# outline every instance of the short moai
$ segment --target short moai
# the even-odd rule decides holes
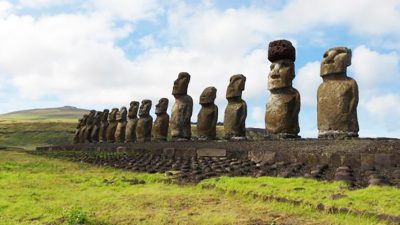
[[[84,135],[84,142],[87,143],[91,143],[92,141],[92,136],[91,136],[94,124],[94,120],[96,113],[96,111],[95,110],[91,110],[88,115],[86,122],[85,130]]]
[[[127,121],[127,108],[123,106],[123,107],[119,108],[121,109],[117,112],[116,117],[117,125],[115,133],[115,141],[119,143],[124,143],[125,141],[125,136]]]
[[[170,126],[171,136],[173,140],[182,141],[191,139],[191,119],[193,107],[193,101],[192,97],[187,94],[188,85],[190,81],[190,77],[189,73],[185,72],[181,72],[178,76],[174,83],[172,94],[175,98],[175,102],[172,108],[171,118],[170,122]]]
[[[237,74],[239,75],[234,75],[230,78],[230,82],[227,89],[226,95],[227,101],[228,99],[228,104],[225,110],[224,119],[224,124],[225,138],[229,140],[242,140],[246,139],[246,130],[245,123],[247,116],[247,106],[246,102],[242,98],[242,93],[245,88],[246,77],[241,74]]]
[[[347,67],[351,65],[351,58],[352,54],[351,50],[345,47],[338,47],[329,49],[325,53],[321,65],[320,75],[324,82],[319,86],[317,96],[317,110],[319,138],[338,139],[345,139],[358,137],[359,126],[357,116],[357,107],[359,99],[358,86],[355,80],[347,76]]]
[[[290,41],[284,40],[277,40],[269,43],[268,58],[271,62],[270,68],[270,72],[268,76],[268,87],[270,94],[266,107],[265,122],[267,138],[277,139],[284,138],[301,138],[298,134],[300,131],[298,116],[300,111],[301,101],[299,92],[292,86],[292,82],[295,77],[295,57],[296,59],[295,49]]]
[[[115,142],[115,134],[118,123],[116,120],[116,116],[119,110],[117,109],[119,108],[113,108],[109,114],[108,119],[108,125],[106,134],[107,140],[107,142],[111,143]]]
[[[146,142],[151,141],[151,135],[153,122],[153,118],[150,115],[150,110],[152,105],[152,101],[150,100],[143,100],[140,107],[139,112],[139,119],[137,123],[136,131],[137,141],[140,142]]]
[[[155,122],[154,120],[153,129],[153,140],[160,141],[166,141],[167,139],[168,134],[169,122],[170,118],[167,112],[169,101],[167,98],[161,98],[155,108],[155,113],[157,116]]]
[[[201,110],[199,111],[197,124],[198,140],[216,140],[216,128],[218,117],[218,107],[214,103],[216,97],[217,89],[214,87],[207,87],[201,94],[199,102],[201,106]]]
[[[107,142],[107,135],[108,120],[107,120],[109,115],[109,111],[108,109],[104,109],[102,113],[100,125],[99,134],[99,142],[104,143],[102,142]]]
[[[99,133],[101,126],[101,122],[102,112],[98,111],[95,116],[94,118],[93,127],[91,133],[91,139],[93,143],[98,143],[99,141]]]
[[[80,118],[78,121],[74,135],[73,142],[75,144],[81,143],[80,142],[80,132],[81,128],[85,125],[84,124],[83,122],[84,118]]]
[[[125,143],[129,143],[137,141],[136,140],[136,128],[138,120],[137,114],[139,107],[139,102],[135,101],[131,101],[130,104],[130,106],[128,112],[128,116],[126,128],[125,133]]]
[[[88,114],[84,114],[82,120],[82,124],[80,128],[78,136],[79,136],[79,143],[85,143],[85,135],[86,127],[86,123],[88,116]]]

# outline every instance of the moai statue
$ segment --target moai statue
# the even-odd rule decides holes
[[[88,118],[89,115],[88,114],[84,114],[82,119],[82,123],[81,127],[79,131],[79,143],[85,143],[85,138],[86,126],[86,122]]]
[[[246,77],[241,74],[237,74],[239,75],[234,75],[230,78],[230,82],[227,89],[226,95],[227,101],[228,99],[228,104],[225,110],[224,120],[224,124],[225,138],[229,140],[229,139],[236,140],[242,140],[246,139],[246,133],[245,122],[247,115],[247,107],[246,103],[242,98],[242,93],[245,88]]]
[[[108,125],[106,134],[107,140],[107,142],[111,143],[115,142],[115,134],[118,123],[116,120],[116,116],[119,110],[117,109],[119,108],[113,108],[109,114],[108,119]]]
[[[77,123],[76,130],[74,136],[73,143],[76,144],[80,143],[80,131],[83,126],[84,126],[83,121],[84,119],[82,118],[78,120],[78,125]]]
[[[185,72],[181,72],[178,76],[174,83],[172,94],[175,98],[175,102],[172,109],[170,124],[170,128],[172,139],[179,141],[190,140],[191,136],[191,122],[190,120],[192,115],[193,105],[193,101],[191,97],[187,93],[188,85],[190,81],[190,77],[189,73]]]
[[[323,57],[320,74],[324,82],[319,86],[317,96],[317,109],[319,138],[327,138],[344,139],[358,137],[359,126],[357,116],[357,108],[359,97],[358,86],[355,80],[347,76],[347,67],[351,65],[351,50],[345,47],[336,47],[326,51]]]
[[[271,61],[270,72],[268,76],[268,88],[271,93],[266,108],[265,123],[267,134],[267,138],[301,138],[297,135],[300,131],[298,119],[301,104],[299,91],[292,87],[292,82],[295,77],[295,49],[292,45],[292,43],[286,40],[278,40],[269,43],[268,58]]]
[[[139,112],[139,117],[140,117],[137,123],[136,131],[137,141],[140,142],[144,142],[151,141],[151,134],[153,122],[153,118],[149,115],[152,104],[151,100],[143,100],[140,107]]]
[[[109,111],[108,109],[104,109],[102,113],[100,125],[99,134],[99,142],[104,143],[102,142],[107,142],[107,135],[108,120],[107,120],[109,115]]]
[[[91,110],[87,118],[86,122],[86,126],[84,134],[85,138],[85,143],[91,143],[92,141],[91,135],[93,128],[94,122],[94,118],[96,114],[96,112],[95,110]]]
[[[135,101],[131,101],[130,103],[130,107],[128,113],[128,119],[126,127],[125,136],[125,143],[135,142],[136,140],[136,128],[138,120],[137,113],[137,112],[139,108],[139,102]]]
[[[99,141],[99,133],[101,125],[101,122],[102,112],[98,111],[95,116],[94,119],[93,128],[91,134],[91,139],[93,143],[98,143]]]
[[[218,118],[218,107],[213,103],[216,97],[217,89],[214,87],[207,87],[201,94],[199,103],[200,103],[202,107],[198,115],[197,129],[198,135],[199,140],[212,140],[216,139],[216,126]]]
[[[123,143],[125,142],[125,136],[127,121],[127,108],[125,107],[121,107],[120,111],[116,113],[117,129],[116,127],[115,138],[116,142]]]
[[[167,140],[169,124],[169,115],[167,114],[167,110],[169,102],[170,101],[166,98],[161,98],[156,106],[155,113],[157,117],[153,125],[153,136],[154,140],[161,141],[165,141]]]

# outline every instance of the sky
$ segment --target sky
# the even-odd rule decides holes
[[[269,95],[267,88],[267,78],[270,63],[267,58],[268,42],[279,39],[289,39],[296,48],[296,76],[293,85],[301,93],[300,135],[304,137],[317,137],[316,92],[322,81],[320,74],[320,62],[325,51],[331,47],[343,46],[353,49],[352,64],[348,69],[348,75],[358,82],[360,96],[358,110],[361,137],[400,137],[400,0],[338,0],[332,1],[310,0],[254,0],[218,1],[206,0],[198,1],[168,0],[20,0],[8,1],[0,0],[0,114],[23,109],[69,106],[100,110],[107,108],[126,106],[133,100],[151,99],[154,107],[159,98],[166,97],[170,100],[170,109],[175,99],[171,95],[173,83],[180,71],[190,72],[191,76],[188,93],[193,97],[194,105],[192,121],[197,121],[199,95],[205,87],[214,86],[218,89],[216,103],[219,108],[219,121],[223,121],[223,113],[227,102],[225,95],[230,76],[243,73],[248,79],[242,96],[248,106],[247,127],[264,127],[265,106]]]

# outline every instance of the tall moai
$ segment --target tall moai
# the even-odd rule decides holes
[[[298,91],[292,86],[292,82],[295,77],[295,63],[296,56],[295,49],[290,41],[284,40],[277,40],[269,43],[268,58],[271,62],[270,68],[270,72],[268,76],[268,87],[270,94],[266,107],[265,122],[267,137],[270,138],[299,138],[298,134],[300,131],[298,116],[301,104],[300,95]]]
[[[152,101],[150,100],[143,100],[140,107],[139,112],[139,117],[140,117],[137,123],[136,131],[137,141],[140,142],[144,142],[151,141],[151,135],[153,122],[153,118],[150,115],[150,110],[152,105]]]
[[[358,86],[355,80],[347,76],[347,67],[351,65],[351,58],[352,54],[351,50],[345,47],[338,47],[329,49],[325,53],[321,65],[320,75],[324,82],[319,86],[317,96],[317,110],[319,138],[325,138],[344,139],[358,137],[359,126],[357,116],[357,107],[359,99]]]
[[[82,119],[82,123],[81,127],[79,131],[79,143],[85,143],[85,135],[86,127],[86,123],[88,116],[88,114],[84,114]]]
[[[91,133],[92,133],[94,122],[94,118],[96,114],[96,112],[95,110],[91,110],[87,118],[86,123],[84,135],[85,141],[83,142],[87,143],[91,143],[92,141]]]
[[[201,106],[201,109],[198,114],[197,131],[199,140],[212,140],[216,139],[216,128],[218,117],[218,107],[214,103],[216,97],[217,89],[214,87],[208,87],[203,90],[199,102]]]
[[[246,130],[245,123],[247,115],[247,106],[246,102],[242,98],[242,93],[245,88],[246,77],[241,74],[237,74],[239,75],[234,75],[230,78],[230,82],[227,89],[226,93],[226,97],[228,101],[228,104],[225,110],[224,121],[225,138],[229,140],[229,139],[236,140],[241,140],[246,139]]]
[[[153,139],[159,141],[166,141],[167,139],[168,134],[169,122],[170,118],[167,112],[169,101],[167,98],[161,98],[155,108],[156,120],[154,121],[153,128]]]
[[[107,138],[107,142],[111,143],[115,142],[115,134],[118,123],[116,120],[116,116],[119,110],[117,109],[119,108],[113,108],[109,114],[108,119],[108,124],[106,136]]]
[[[124,143],[125,141],[125,136],[127,121],[127,108],[123,106],[123,107],[119,108],[121,109],[117,112],[116,117],[117,125],[115,135],[115,141],[119,143]]]
[[[102,113],[100,124],[99,135],[99,142],[107,142],[107,134],[108,120],[107,120],[109,115],[109,111],[108,109],[104,109]]]
[[[99,141],[99,133],[101,126],[101,122],[102,112],[98,111],[95,116],[94,118],[93,127],[91,133],[91,139],[93,143],[98,143]]]
[[[138,120],[137,114],[139,107],[139,102],[135,101],[131,101],[130,104],[130,106],[128,112],[128,116],[125,134],[125,143],[135,142],[136,140],[136,128]]]
[[[190,77],[189,73],[185,72],[181,72],[178,76],[174,83],[172,94],[175,98],[175,102],[172,108],[171,118],[170,123],[170,128],[172,139],[180,141],[186,140],[190,140],[191,136],[191,119],[193,107],[193,101],[192,97],[187,94],[188,85],[190,81]]]
[[[83,126],[84,126],[83,122],[84,118],[80,118],[78,121],[76,128],[76,130],[74,134],[73,143],[76,144],[80,143],[80,131]]]

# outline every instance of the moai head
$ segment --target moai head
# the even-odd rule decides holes
[[[160,114],[166,113],[168,107],[169,101],[167,98],[161,98],[158,103],[155,107],[156,107],[155,112],[157,115]]]
[[[295,63],[294,65],[295,57],[295,49],[290,41],[284,40],[276,40],[278,41],[273,41],[269,43],[268,55],[268,59],[272,62],[270,66],[271,71],[268,76],[268,90],[275,90],[288,87],[292,87],[292,81],[295,76]]]
[[[130,104],[128,115],[128,117],[132,119],[135,118],[136,118],[139,107],[139,102],[135,101],[131,101]]]
[[[121,107],[120,111],[116,113],[116,120],[119,121],[126,121],[127,112],[127,108],[123,106],[124,107]]]
[[[88,125],[92,125],[94,121],[94,119],[96,112],[95,110],[91,110],[87,118],[86,123]]]
[[[84,126],[83,122],[83,118],[80,118],[78,121],[76,128],[78,129],[82,127],[83,126]]]
[[[116,115],[118,112],[119,111],[118,108],[113,108],[111,112],[110,114],[109,112],[108,120],[109,122],[113,122],[116,121]]]
[[[182,95],[186,95],[187,93],[188,85],[190,81],[190,77],[189,73],[185,72],[181,72],[180,74],[179,72],[178,78],[174,81],[173,92],[172,90],[172,95],[177,96]]]
[[[349,49],[345,47],[336,47],[328,50],[324,53],[323,59],[321,63],[321,68],[320,73],[322,77],[327,75],[336,74],[341,74],[346,75],[347,69],[347,67],[351,65],[351,58],[352,54],[351,49]]]
[[[97,111],[95,117],[94,118],[94,122],[97,126],[99,124],[102,118],[102,114],[104,114],[100,111]]]
[[[86,122],[89,115],[88,114],[84,114],[82,120],[82,126],[86,125]]]
[[[108,109],[104,109],[102,113],[101,120],[102,122],[106,122],[109,115],[109,110]]]
[[[230,82],[227,89],[226,96],[227,99],[235,98],[239,97],[240,99],[242,95],[242,92],[245,88],[246,77],[245,76],[241,74],[236,74],[238,75],[234,75],[230,78]]]
[[[142,117],[149,115],[152,104],[151,100],[146,100],[148,99],[141,101],[141,104],[139,112],[139,116]]]
[[[200,97],[199,103],[202,105],[206,105],[209,104],[214,103],[214,102],[216,98],[217,89],[214,87],[208,87],[204,89]]]

